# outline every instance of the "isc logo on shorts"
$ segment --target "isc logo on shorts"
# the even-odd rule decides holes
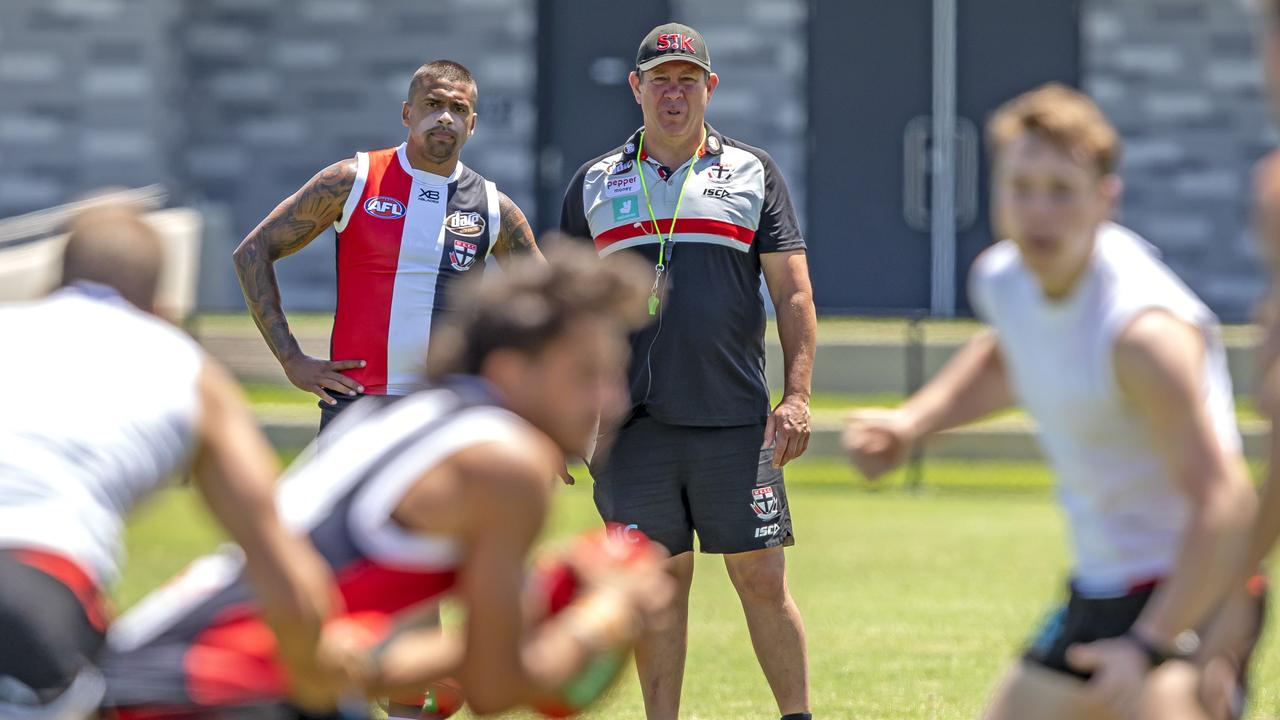
[[[780,525],[776,523],[755,529],[755,538],[770,537],[778,533],[780,529]]]
[[[365,212],[372,216],[384,219],[396,219],[402,217],[405,213],[405,207],[401,202],[393,198],[382,196],[368,198],[364,205]]]

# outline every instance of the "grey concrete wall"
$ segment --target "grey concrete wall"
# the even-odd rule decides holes
[[[1254,33],[1255,18],[1248,0],[1085,0],[1082,33],[1085,86],[1118,126],[1127,146],[1122,170],[1127,186],[1122,220],[1162,249],[1168,263],[1218,312],[1229,318],[1244,318],[1262,286],[1247,228],[1248,175],[1253,162],[1273,145]]]
[[[58,204],[104,184],[137,186],[172,180],[175,175],[175,146],[181,109],[175,90],[182,84],[182,55],[170,39],[181,18],[182,5],[165,0],[6,0],[0,7],[0,217]]]

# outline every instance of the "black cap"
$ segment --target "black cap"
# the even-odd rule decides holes
[[[636,63],[637,70],[644,71],[673,60],[683,60],[694,63],[710,73],[711,69],[709,51],[700,33],[688,26],[680,23],[668,23],[659,26],[650,31],[641,44],[637,52]]]

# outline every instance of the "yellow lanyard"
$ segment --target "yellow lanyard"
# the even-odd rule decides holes
[[[705,142],[706,132],[704,127],[702,140],[690,161],[686,170],[668,232],[665,239],[657,222],[650,200],[650,195],[646,184],[642,157],[643,157],[644,130],[640,134],[636,158],[638,163],[637,170],[639,174],[643,192],[653,229],[659,240],[659,252],[655,270],[655,281],[648,302],[648,311],[651,316],[656,315],[659,303],[658,293],[661,279],[666,269],[666,245],[671,242],[676,228],[676,224],[685,191],[693,168]]]

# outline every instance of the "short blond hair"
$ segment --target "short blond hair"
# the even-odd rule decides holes
[[[1089,164],[1101,175],[1114,174],[1118,168],[1121,154],[1121,141],[1118,133],[1099,108],[1087,95],[1059,83],[1049,83],[1008,101],[993,113],[987,127],[987,138],[993,156],[997,155],[1013,141],[1027,134],[1032,134]]]

